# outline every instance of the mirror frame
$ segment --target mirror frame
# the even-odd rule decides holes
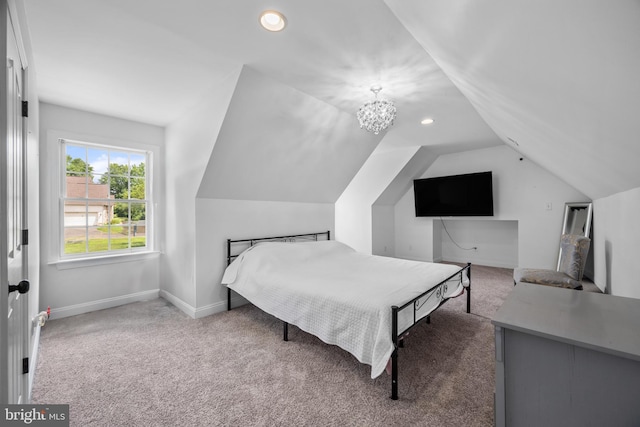
[[[567,233],[569,225],[570,214],[573,209],[587,209],[587,215],[584,234],[582,234],[586,237],[590,237],[591,228],[592,226],[593,206],[593,202],[580,202],[576,203],[566,203],[565,206],[563,222],[561,236]],[[557,269],[560,269],[561,250],[559,251]]]

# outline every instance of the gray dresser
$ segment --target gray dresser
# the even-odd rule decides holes
[[[552,287],[520,283],[515,287],[492,320],[495,327],[496,372],[495,405],[495,424],[500,427],[543,426],[583,427],[588,426],[640,426],[640,300]]]

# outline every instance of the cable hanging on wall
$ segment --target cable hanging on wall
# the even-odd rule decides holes
[[[440,217],[440,220],[445,231],[448,236],[453,243],[459,248],[463,250],[477,250],[477,247],[473,247],[467,248],[460,246],[452,237],[448,231],[442,217]]]

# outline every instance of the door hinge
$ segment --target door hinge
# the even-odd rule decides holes
[[[22,117],[28,117],[28,101],[22,101]]]
[[[29,359],[27,356],[25,359],[24,357],[22,361],[23,363],[23,372],[21,373],[25,374],[29,373]]]
[[[29,243],[29,234],[28,229],[24,229],[23,231],[22,229],[22,239],[21,244],[24,245],[28,245]]]

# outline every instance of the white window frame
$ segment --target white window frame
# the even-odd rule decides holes
[[[50,208],[49,226],[51,231],[49,235],[50,240],[49,249],[49,264],[55,264],[58,269],[64,269],[131,261],[152,256],[157,256],[156,241],[157,231],[155,223],[157,202],[155,191],[157,179],[154,175],[154,163],[158,157],[159,151],[158,147],[128,141],[114,140],[85,135],[75,135],[69,132],[49,131],[47,136],[48,148],[57,150],[49,156],[50,184],[49,200],[47,204]],[[76,254],[64,254],[64,194],[66,175],[66,152],[64,142],[130,152],[146,153],[147,157],[145,168],[147,207],[145,218],[147,243],[145,248],[133,248]]]

